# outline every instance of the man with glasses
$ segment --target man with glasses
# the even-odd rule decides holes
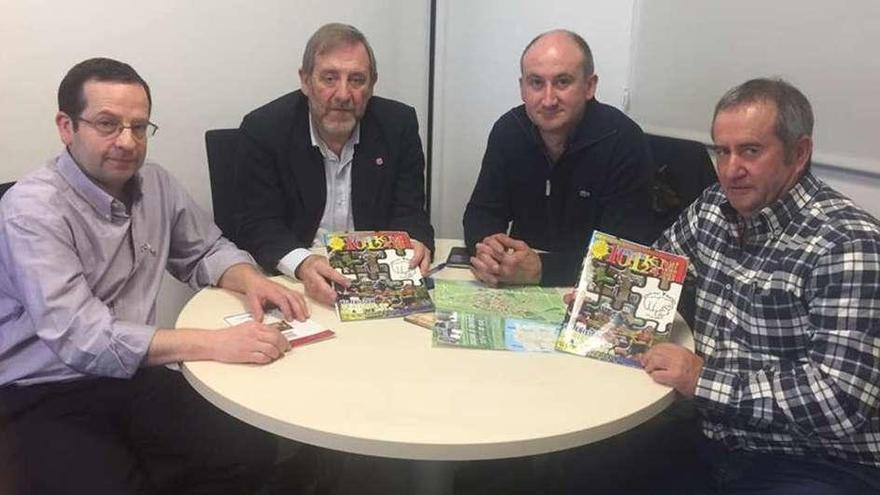
[[[304,318],[308,311],[303,296],[269,281],[255,269],[252,258],[228,241],[173,177],[157,164],[145,162],[148,138],[158,129],[150,120],[151,98],[148,85],[128,64],[98,57],[74,65],[59,85],[56,124],[65,149],[46,165],[22,179],[0,200],[0,491],[15,493],[251,493],[262,483],[275,458],[275,439],[222,413],[195,393],[177,372],[160,365],[193,359],[263,364],[281,358],[290,347],[279,331],[261,324],[264,303],[276,306],[289,318]],[[217,330],[156,328],[156,298],[165,270],[195,288],[212,284],[243,293],[256,321]]]

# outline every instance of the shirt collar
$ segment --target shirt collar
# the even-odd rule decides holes
[[[792,188],[776,201],[765,207],[756,214],[748,218],[741,217],[725,198],[722,204],[722,210],[730,223],[737,225],[745,240],[750,243],[762,243],[768,236],[774,237],[779,234],[799,215],[801,211],[812,203],[820,188],[820,183],[808,170]]]
[[[59,173],[70,186],[75,191],[103,217],[108,220],[112,219],[115,213],[118,217],[120,213],[127,210],[124,204],[105,191],[96,184],[85,174],[66,148],[57,159],[57,166]],[[126,185],[126,189],[131,193],[132,203],[140,199],[142,179],[139,172]]]
[[[338,158],[334,153],[320,136],[317,131],[313,123],[311,111],[309,110],[308,118],[311,142],[312,146],[317,146],[325,158],[332,158],[341,160],[346,153],[346,149],[353,148],[354,145],[359,144],[360,134],[360,121],[358,121],[343,149],[341,154]]]
[[[613,121],[596,114],[603,112],[601,105],[595,97],[586,102],[583,114],[580,119],[566,139],[565,154],[574,152],[600,141],[618,132]],[[538,127],[529,118],[524,106],[521,105],[522,111],[521,113],[525,128],[537,145],[543,147],[545,146]]]

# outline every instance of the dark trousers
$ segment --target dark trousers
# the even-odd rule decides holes
[[[842,495],[880,494],[880,468],[826,458],[820,455],[802,456],[767,454],[729,450],[720,443],[708,439],[700,432],[698,415],[689,401],[680,400],[667,410],[639,427],[599,443],[563,453],[563,462],[556,466],[562,470],[551,479],[565,479],[564,489],[550,489],[544,493],[585,494],[609,494],[650,493],[656,495]]]
[[[219,410],[196,393],[177,372],[161,367],[141,369],[132,379],[93,378],[67,382],[0,389],[0,493],[25,494],[221,494],[254,493],[262,485],[273,466],[277,445],[273,436],[249,426]]]
[[[677,493],[693,493],[701,495],[769,495],[774,494],[807,495],[875,495],[880,493],[880,468],[828,458],[819,454],[804,456],[758,453],[742,451],[729,451],[721,443],[702,438],[698,445],[700,465],[694,468],[689,489],[682,489]]]

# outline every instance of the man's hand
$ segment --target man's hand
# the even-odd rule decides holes
[[[280,358],[290,349],[290,345],[286,338],[276,329],[254,321],[250,321],[235,326],[210,332],[205,338],[210,339],[211,359],[216,361],[234,363],[248,363],[267,364]]]
[[[275,306],[284,314],[285,319],[292,320],[303,320],[309,316],[309,311],[305,299],[301,293],[292,290],[270,280],[256,270],[251,264],[237,264],[227,269],[222,275],[218,284],[221,287],[245,294],[250,311],[255,321],[261,322],[264,314],[264,307],[268,304]]]
[[[684,347],[669,343],[662,343],[653,347],[639,359],[646,372],[658,383],[672,387],[686,397],[693,397],[703,366],[703,359]]]
[[[297,268],[295,274],[297,278],[303,282],[305,289],[307,295],[312,298],[323,304],[332,305],[336,299],[336,292],[330,282],[335,282],[347,288],[351,284],[350,280],[335,270],[331,267],[327,258],[320,255],[309,255]]]
[[[431,259],[431,251],[421,242],[415,239],[411,239],[414,249],[414,255],[410,263],[410,268],[419,267],[422,275],[425,276],[429,270]]]
[[[164,365],[172,362],[209,360],[233,363],[251,363],[266,364],[283,356],[290,348],[289,342],[277,329],[255,321],[249,321],[235,326],[216,330],[192,329],[158,329],[152,339],[142,366]]]
[[[471,271],[477,279],[490,286],[495,287],[502,283],[519,285],[536,284],[540,282],[542,267],[540,256],[524,242],[500,233],[488,236],[476,245],[476,255],[471,258]]]

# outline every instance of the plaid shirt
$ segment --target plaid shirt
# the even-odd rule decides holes
[[[703,432],[710,438],[722,441],[731,449],[804,455],[828,456],[880,467],[880,225],[877,220],[807,172],[795,186],[779,200],[746,220],[734,211],[718,185],[708,189],[656,243],[657,247],[687,256],[696,288],[695,342],[697,354],[704,358],[704,367],[696,387],[695,402],[703,414]]]

